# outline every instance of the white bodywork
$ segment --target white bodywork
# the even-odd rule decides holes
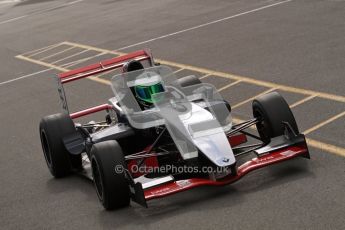
[[[191,138],[196,147],[202,152],[214,163],[218,166],[222,167],[231,165],[235,163],[235,158],[231,147],[222,127],[216,124],[211,128],[206,129],[208,130],[193,130],[193,125],[198,125],[198,123],[206,122],[211,121],[215,123],[215,119],[211,113],[207,110],[193,103],[192,104],[192,115],[185,119],[181,118],[181,119]],[[188,155],[184,157],[189,157]]]
[[[236,161],[228,139],[224,131],[231,129],[231,117],[229,112],[225,106],[215,111],[201,107],[198,103],[194,103],[196,98],[207,104],[215,100],[223,100],[213,85],[205,84],[199,84],[188,87],[182,87],[177,84],[172,72],[168,67],[160,66],[150,68],[145,70],[159,74],[164,84],[165,92],[153,94],[154,102],[154,107],[150,109],[142,110],[137,101],[130,88],[134,86],[136,82],[140,82],[144,81],[142,74],[134,72],[124,73],[113,77],[112,82],[112,87],[116,97],[109,101],[116,107],[118,102],[132,127],[139,129],[145,129],[165,125],[176,145],[183,159],[192,159],[198,157],[198,153],[201,152],[212,162],[217,166],[224,167],[233,165]],[[219,114],[226,118],[226,125],[217,120]],[[146,76],[151,74],[144,74]]]

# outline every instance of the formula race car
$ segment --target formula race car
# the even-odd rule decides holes
[[[242,123],[232,124],[231,107],[221,96],[213,85],[201,82],[196,76],[175,77],[174,73],[169,67],[155,63],[149,51],[141,50],[95,64],[60,74],[56,76],[63,112],[45,117],[40,122],[39,129],[42,146],[47,165],[52,175],[57,178],[66,176],[72,173],[79,173],[93,180],[98,197],[105,209],[110,210],[128,206],[131,200],[146,207],[148,201],[200,186],[218,186],[230,184],[238,180],[250,171],[297,157],[310,158],[304,135],[300,133],[293,115],[288,105],[281,95],[276,92],[269,93],[254,100],[252,104],[253,118]],[[115,95],[107,103],[70,114],[63,85],[70,82],[104,73],[110,71],[118,71],[109,82]],[[105,120],[82,123],[75,122],[79,118],[101,111],[105,112]],[[241,164],[239,163],[249,154],[256,155],[253,159]],[[258,134],[252,132],[255,126]]]

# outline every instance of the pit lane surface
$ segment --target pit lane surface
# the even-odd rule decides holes
[[[96,1],[86,0],[82,1],[34,1],[0,4],[0,58],[1,62],[0,77],[1,132],[0,191],[0,215],[1,227],[5,229],[46,229],[55,228],[86,229],[109,228],[130,229],[141,228],[196,229],[320,229],[342,229],[344,225],[345,198],[344,159],[345,138],[344,125],[344,88],[345,57],[344,22],[345,2],[328,0],[310,1],[204,1]],[[221,188],[200,188],[149,203],[149,210],[136,205],[116,212],[106,212],[102,210],[91,183],[76,176],[58,180],[53,179],[48,172],[41,151],[37,129],[41,116],[61,111],[52,75],[66,68],[73,68],[66,63],[97,55],[102,51],[96,48],[126,52],[143,48],[151,48],[155,56],[175,68],[179,75],[196,74],[204,81],[214,83],[235,108],[234,115],[239,119],[246,119],[250,113],[250,104],[247,100],[277,86],[293,108],[301,130],[308,133],[307,137],[317,143],[310,149],[312,160],[298,159],[252,173],[236,184]],[[103,102],[112,94],[109,86],[86,80],[68,86],[69,103],[77,110]],[[223,77],[228,75],[241,77],[237,80],[251,78],[250,82],[236,82],[236,78]],[[269,86],[254,84],[253,79],[274,84]],[[296,92],[284,91],[285,87],[299,88]],[[102,58],[117,55],[106,51]],[[42,47],[56,45],[55,49],[48,50]],[[96,61],[91,59],[79,64]],[[306,88],[312,93],[304,94]],[[64,47],[56,47],[63,43]]]

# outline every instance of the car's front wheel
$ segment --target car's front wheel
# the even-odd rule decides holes
[[[293,114],[288,104],[285,100],[279,93],[275,92],[271,92],[260,97],[254,100],[252,105],[253,113],[254,117],[260,120],[256,125],[258,132],[263,142],[266,143],[270,142],[271,138],[283,135],[285,130],[283,122],[289,123],[291,127],[296,134],[299,133],[298,127]]]
[[[106,210],[111,210],[123,207],[128,206],[130,202],[130,195],[129,184],[127,179],[125,175],[125,160],[120,145],[114,140],[112,140],[94,144],[91,150],[91,161],[92,171],[94,183],[98,197],[100,201]]]

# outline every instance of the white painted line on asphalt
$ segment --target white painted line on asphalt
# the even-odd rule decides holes
[[[17,17],[3,21],[0,22],[0,25],[15,21],[25,18],[29,16],[37,15],[43,13],[48,12],[53,10],[58,9],[65,6],[69,6],[83,1],[85,0],[77,0],[75,1],[74,1],[66,3],[50,8],[42,10],[28,14]]]
[[[72,5],[83,1],[85,0],[77,0],[64,4],[67,5]]]
[[[14,21],[16,21],[20,19],[25,18],[30,15],[23,15],[18,17],[17,17],[3,21],[0,22],[0,26],[2,24],[8,23]]]
[[[4,4],[15,3],[20,2],[23,0],[1,0],[0,3],[0,4]]]
[[[0,86],[2,86],[9,83],[24,79],[35,75],[49,71],[53,69],[54,68],[50,68],[46,69],[36,72],[29,74],[16,78],[12,79],[2,82],[0,82]]]
[[[272,7],[286,3],[293,1],[294,0],[287,0],[275,3],[244,12],[230,16],[216,20],[206,23],[202,24],[192,27],[178,31],[164,35],[154,38],[123,47],[116,49],[116,51],[118,51],[130,48],[136,46],[144,44],[158,40],[169,37],[179,34],[197,29],[204,27],[221,22],[229,20],[234,18],[252,13],[266,9]]]

